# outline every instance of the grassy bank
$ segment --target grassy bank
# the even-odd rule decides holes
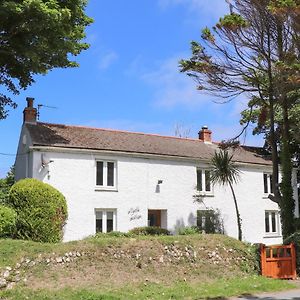
[[[192,235],[188,236],[134,237],[126,238],[103,236],[87,239],[83,241],[61,244],[43,244],[23,241],[5,240],[0,240],[0,266],[4,271],[7,266],[12,267],[11,276],[18,279],[11,290],[0,291],[0,298],[9,299],[43,299],[47,300],[62,299],[83,300],[118,299],[205,299],[255,293],[262,291],[279,290],[291,288],[290,282],[271,280],[257,276],[257,261],[253,250],[250,246],[233,239],[220,235]]]
[[[178,282],[168,286],[158,284],[134,285],[130,287],[116,288],[101,288],[97,287],[85,289],[83,288],[66,288],[54,290],[44,289],[36,290],[32,290],[28,288],[18,288],[12,291],[2,292],[1,296],[7,299],[22,300],[26,299],[35,300],[103,300],[124,300],[131,299],[135,300],[148,299],[219,299],[236,295],[249,294],[249,295],[261,292],[281,290],[291,288],[291,284],[285,281],[278,281],[255,276],[241,278],[232,278],[228,280],[217,280],[210,284],[204,283],[192,284],[185,282]]]

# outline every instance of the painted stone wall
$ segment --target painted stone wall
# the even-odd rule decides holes
[[[149,157],[134,157],[127,155],[117,155],[111,156],[107,154],[43,152],[34,152],[33,163],[33,177],[48,183],[60,190],[66,197],[68,205],[69,217],[65,230],[64,240],[67,241],[80,239],[95,234],[95,210],[100,209],[110,209],[116,211],[116,230],[125,232],[132,228],[148,225],[148,210],[162,210],[162,226],[174,232],[180,227],[196,225],[197,209],[219,209],[223,221],[226,234],[236,238],[237,234],[236,218],[233,200],[229,188],[225,187],[215,186],[211,195],[202,197],[203,203],[194,203],[193,197],[196,193],[196,166],[204,168],[208,166],[195,161],[171,160]],[[270,172],[269,167],[255,166],[241,166],[242,175],[239,184],[235,186],[236,193],[242,219],[243,239],[249,242],[271,244],[280,243],[282,240],[281,233],[269,236],[265,233],[265,210],[278,210],[278,206],[265,197],[263,189],[263,172]],[[116,162],[116,190],[104,190],[96,187],[96,160],[111,160]],[[41,166],[42,156],[49,164],[43,167]],[[158,184],[158,180],[163,182]]]

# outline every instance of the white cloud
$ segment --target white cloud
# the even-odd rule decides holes
[[[180,105],[189,108],[193,108],[202,106],[211,101],[211,97],[203,94],[197,91],[195,82],[185,74],[179,72],[178,61],[185,56],[182,55],[178,55],[174,57],[161,62],[157,64],[158,66],[156,70],[150,71],[141,75],[141,78],[148,84],[152,86],[155,90],[153,102],[159,107],[170,108]]]
[[[129,64],[124,72],[124,75],[129,76],[133,76],[138,75],[143,72],[144,64],[143,56],[139,54],[139,55],[134,58]]]
[[[210,128],[212,130],[213,134],[213,140],[215,141],[219,141],[231,139],[237,136],[242,131],[243,127],[236,123],[233,125],[226,125],[218,123],[213,123]],[[241,144],[243,145],[243,144],[255,146],[263,146],[263,136],[254,136],[252,135],[252,131],[253,127],[249,126],[246,131],[239,139]]]
[[[219,17],[223,15],[228,12],[228,4],[224,1],[226,0],[158,0],[158,4],[159,6],[162,10],[166,10],[171,7],[174,6],[182,6],[187,8],[188,12],[188,13],[193,14],[199,15],[203,18],[207,19],[208,17],[213,18]]]
[[[113,51],[112,51],[103,55],[100,60],[99,65],[100,69],[104,70],[111,66],[119,57],[118,54]]]

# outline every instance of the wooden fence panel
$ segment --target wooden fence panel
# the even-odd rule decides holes
[[[286,245],[282,245],[266,246],[262,244],[261,247],[261,272],[263,276],[275,278],[286,279],[296,279],[297,276],[296,271],[296,253],[294,244]]]

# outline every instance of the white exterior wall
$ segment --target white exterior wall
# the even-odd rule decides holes
[[[237,227],[234,203],[229,188],[214,187],[213,196],[204,198],[204,204],[193,203],[193,196],[196,192],[196,161],[170,160],[155,158],[143,158],[121,155],[110,156],[98,154],[43,152],[35,151],[33,159],[33,177],[50,184],[62,192],[67,199],[69,216],[65,230],[64,241],[81,239],[87,236],[95,234],[95,209],[116,209],[116,230],[125,232],[134,227],[147,225],[148,209],[162,209],[162,226],[174,232],[179,227],[196,225],[196,209],[212,208],[220,210],[225,226],[225,234],[237,238]],[[265,210],[278,210],[278,206],[264,196],[263,189],[263,171],[272,171],[257,167],[241,166],[242,175],[239,184],[234,187],[236,193],[242,221],[243,240],[250,242],[270,244],[282,243],[282,235],[266,237],[265,230]],[[117,191],[96,190],[95,186],[96,178],[96,159],[111,160],[117,162]],[[41,155],[44,155],[44,159],[53,161],[46,168],[41,168]],[[157,188],[157,180],[163,180],[159,192]]]
[[[21,131],[20,138],[18,146],[17,154],[15,164],[15,177],[16,181],[22,178],[31,177],[32,177],[32,153],[29,149],[29,145],[31,145],[32,144],[30,136],[25,126],[23,126]]]

